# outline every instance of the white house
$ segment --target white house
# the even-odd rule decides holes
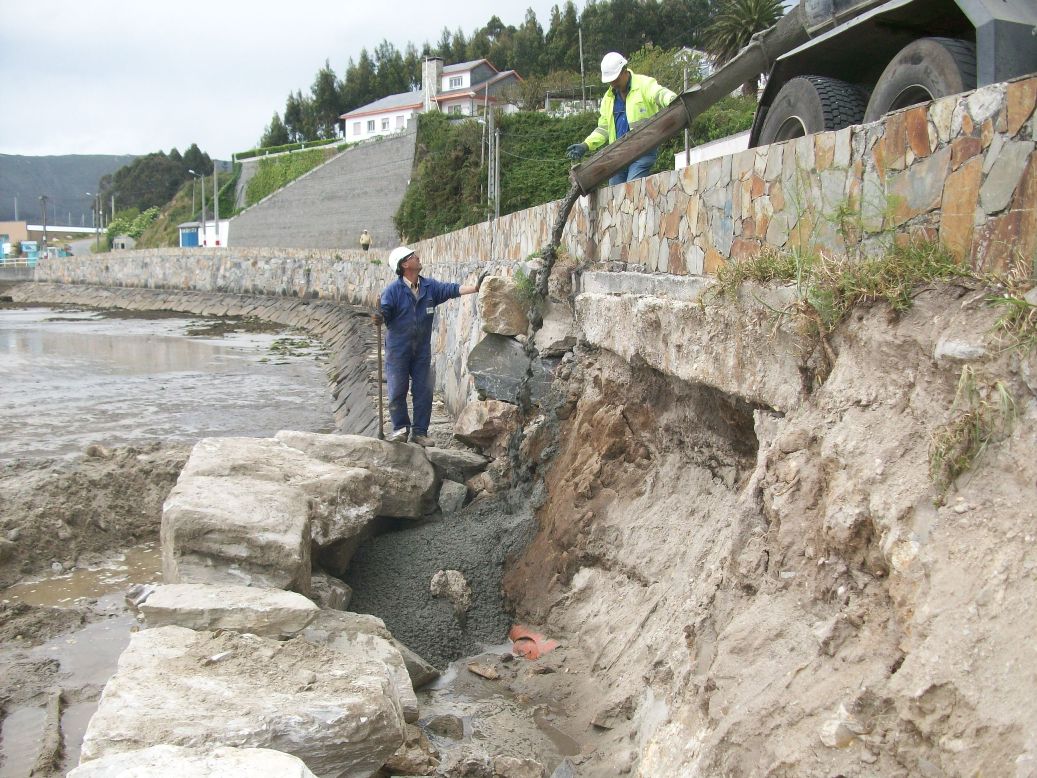
[[[486,58],[444,67],[442,58],[434,57],[424,60],[422,72],[422,89],[384,97],[340,116],[344,139],[353,142],[399,132],[407,128],[412,116],[431,110],[439,110],[449,114],[464,116],[475,116],[483,114],[487,108],[504,106],[509,111],[517,110],[500,96],[503,89],[522,80],[514,70],[499,71]]]

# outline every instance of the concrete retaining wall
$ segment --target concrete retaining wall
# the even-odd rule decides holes
[[[230,245],[237,247],[294,247],[344,249],[357,247],[361,230],[368,229],[376,246],[392,247],[399,241],[392,219],[398,208],[410,179],[414,156],[416,128],[400,134],[370,142],[348,149],[231,219],[230,226]],[[246,160],[243,164],[250,170],[242,176],[251,178],[252,168],[258,168],[261,160]]]

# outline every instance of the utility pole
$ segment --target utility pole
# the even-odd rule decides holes
[[[498,127],[495,131],[496,136],[494,144],[495,157],[494,168],[495,182],[494,186],[495,204],[495,219],[499,219],[500,213],[500,150],[499,146],[500,136],[500,131]]]
[[[487,220],[491,219],[493,204],[496,194],[494,187],[495,180],[494,171],[494,165],[495,151],[494,144],[496,131],[494,127],[494,113],[490,112],[487,116],[487,141],[488,145],[487,156]]]
[[[42,243],[44,251],[45,252],[47,245],[47,204],[48,196],[42,194],[39,198],[42,208],[42,218],[43,236]]]
[[[205,189],[204,175],[197,173],[193,170],[190,169],[187,171],[197,179],[200,179],[201,189],[201,236],[202,240],[201,245],[205,246],[206,226],[206,220]]]
[[[213,176],[213,205],[215,232],[215,245],[220,246],[219,206],[218,197],[219,197],[217,181],[218,181],[218,174],[214,165]]]
[[[18,222],[18,196],[16,193],[14,196],[14,220]]]
[[[687,125],[684,130],[685,162],[685,167],[690,166],[690,133]],[[687,93],[688,87],[688,77],[687,56],[685,55],[683,59],[684,61],[683,74],[683,91]]]

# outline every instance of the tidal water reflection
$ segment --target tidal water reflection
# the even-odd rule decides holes
[[[0,463],[29,458],[73,455],[94,442],[108,446],[138,444],[157,440],[188,441],[211,435],[269,436],[281,429],[332,432],[333,420],[323,361],[315,348],[287,356],[270,352],[279,334],[233,333],[216,339],[186,336],[185,329],[197,318],[116,319],[85,312],[32,308],[0,310]]]

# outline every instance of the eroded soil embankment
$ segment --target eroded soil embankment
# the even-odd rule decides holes
[[[506,592],[523,618],[544,624],[593,658],[593,673],[610,695],[600,708],[612,727],[597,752],[581,764],[581,775],[606,775],[628,766],[632,749],[640,775],[1027,775],[1037,761],[1037,671],[1031,635],[1037,634],[1037,521],[1032,499],[1037,478],[1037,356],[999,349],[990,334],[994,317],[980,295],[947,289],[920,293],[912,310],[898,319],[882,306],[863,310],[832,339],[836,360],[825,382],[781,414],[703,386],[680,381],[652,368],[650,351],[633,366],[609,351],[583,351],[558,406],[561,422],[540,426],[538,436],[556,431],[560,452],[545,470],[549,499],[538,513],[539,533],[506,579]],[[997,381],[1013,397],[1017,419],[941,497],[929,473],[931,436],[969,410],[953,403],[964,368],[975,377],[980,397],[990,399]],[[687,306],[686,333],[706,330],[700,317],[718,315]],[[747,339],[767,338],[766,321],[758,327],[731,328]],[[722,348],[745,348],[732,337]]]

